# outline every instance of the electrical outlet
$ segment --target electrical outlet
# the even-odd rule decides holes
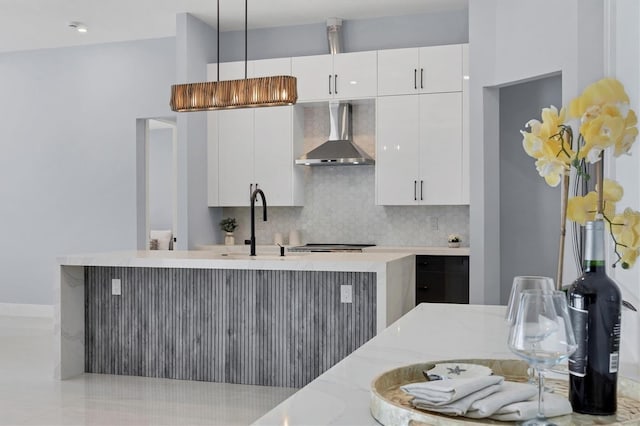
[[[438,218],[439,217],[432,217],[431,220],[431,230],[436,231],[439,229]]]
[[[112,279],[112,295],[120,296],[122,293],[121,280],[119,279]]]
[[[341,285],[340,288],[341,303],[351,303],[353,302],[353,298],[352,285]]]

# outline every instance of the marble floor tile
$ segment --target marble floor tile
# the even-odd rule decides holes
[[[212,383],[111,375],[85,374],[71,380],[59,381],[53,380],[53,354],[52,319],[0,316],[0,426],[20,425],[244,425],[252,422],[294,393],[298,389]]]

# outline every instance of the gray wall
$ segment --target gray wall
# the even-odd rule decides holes
[[[540,119],[541,109],[552,105],[560,108],[562,100],[562,80],[560,75],[502,88],[499,93],[500,113],[500,161],[499,165],[500,181],[500,217],[501,303],[507,304],[513,277],[519,275],[538,275],[556,277],[558,244],[559,240],[560,187],[550,188],[542,177],[538,177],[534,164],[535,160],[527,155],[522,146],[522,137],[519,131],[523,129],[525,123],[532,119]]]
[[[0,158],[0,215],[3,225],[3,242],[0,248],[3,274],[0,280],[0,302],[16,303],[52,304],[56,255],[123,249],[135,249],[136,245],[136,117],[168,116],[168,88],[175,80],[175,40],[162,39],[12,53],[0,55],[0,105],[2,154]]]
[[[173,193],[172,189],[173,181],[173,129],[154,129],[149,131],[149,180],[148,184],[149,208],[149,229],[164,230],[173,229],[173,220],[172,216],[173,208],[172,201]]]
[[[405,16],[343,21],[343,50],[347,52],[461,43],[468,42],[468,15],[466,10],[453,11]],[[251,30],[248,37],[248,59],[263,59],[281,57],[315,55],[328,53],[328,47],[325,22],[318,24]],[[220,62],[244,60],[244,31],[233,31],[220,34]]]
[[[178,204],[177,249],[188,249],[200,244],[216,242],[214,228],[220,217],[220,210],[207,208],[207,137],[206,112],[179,113],[177,117],[178,141],[177,153],[178,169]],[[192,15],[182,13],[176,16],[176,65],[177,69],[176,82],[183,83],[207,81],[206,65],[215,60],[216,46],[216,31]]]

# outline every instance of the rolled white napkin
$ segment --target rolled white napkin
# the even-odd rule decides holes
[[[510,404],[518,402],[526,401],[537,395],[537,388],[531,384],[510,382],[505,381],[500,385],[500,389],[496,392],[488,396],[474,401],[464,416],[472,418],[482,418],[489,417],[503,407]]]
[[[416,398],[411,403],[417,408],[425,410],[432,411],[455,416],[465,416],[470,408],[474,403],[487,397],[500,390],[500,384],[494,384],[481,389],[455,401],[442,405],[443,404],[436,405],[432,404],[427,401]]]
[[[474,378],[439,380],[435,381],[412,383],[401,387],[402,390],[419,399],[423,402],[436,406],[446,405],[463,398],[473,393],[490,386],[500,384],[504,379],[500,376],[486,376]]]
[[[535,418],[537,414],[538,404],[537,397],[530,400],[509,404],[501,408],[488,418],[501,421],[517,421]],[[572,408],[570,403],[567,398],[560,395],[545,392],[543,396],[543,409],[545,417],[553,417],[572,413]]]

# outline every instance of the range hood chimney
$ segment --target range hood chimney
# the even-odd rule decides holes
[[[295,161],[299,165],[315,166],[326,165],[372,165],[376,162],[365,152],[352,141],[351,104],[337,101],[329,101],[330,121],[330,139]],[[330,54],[342,53],[342,45],[341,34],[342,20],[338,18],[328,18],[327,23],[327,35]]]

